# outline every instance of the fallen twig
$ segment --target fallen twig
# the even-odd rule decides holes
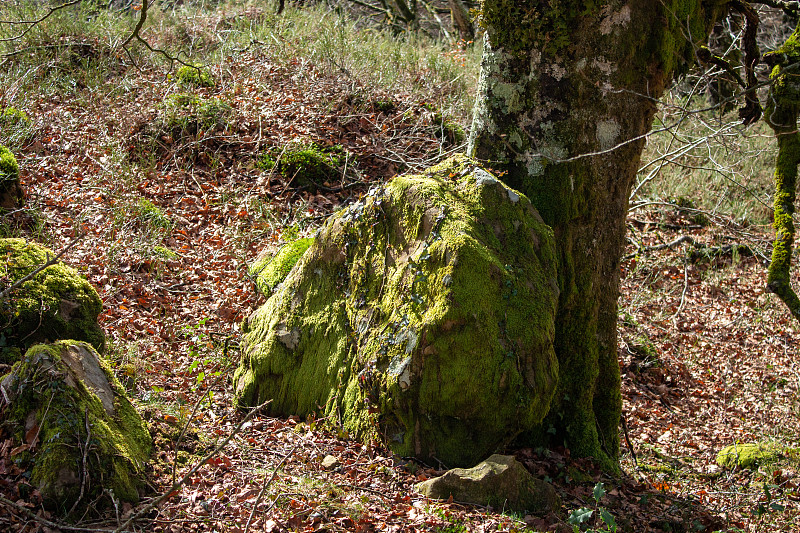
[[[265,481],[260,491],[252,508],[243,533],[248,533],[252,520],[259,504],[268,488],[272,483],[281,467],[294,453],[300,445],[299,441],[283,458],[280,462],[274,469],[271,476],[268,481],[265,474]]]
[[[178,481],[174,483],[166,492],[139,511],[131,515],[125,523],[114,530],[114,533],[120,533],[132,523],[145,515],[168,499],[182,488],[185,484],[199,469],[220,452],[241,429],[246,422],[250,420],[253,416],[271,402],[271,399],[251,409],[248,413],[231,432],[227,435],[225,439],[195,465]]]
[[[45,526],[59,530],[87,533],[115,533],[125,531],[122,529],[114,530],[102,528],[89,528],[76,526],[72,526],[59,522],[51,521],[39,516],[29,509],[12,501],[0,496],[0,503],[25,514],[28,517]]]
[[[660,251],[661,250],[674,247],[687,242],[695,245],[694,239],[690,236],[684,235],[668,243],[658,245],[637,247],[636,252],[627,255],[622,258],[623,261],[631,259],[639,255],[644,252]]]

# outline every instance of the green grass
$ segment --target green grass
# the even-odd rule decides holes
[[[279,18],[261,3],[251,3],[232,0],[213,6],[191,3],[172,9],[152,5],[142,34],[152,46],[160,48],[188,63],[206,65],[209,69],[196,70],[167,62],[162,54],[152,53],[136,42],[128,44],[128,53],[120,47],[135,25],[139,14],[92,8],[87,3],[60,10],[16,41],[0,43],[0,53],[14,53],[6,76],[12,81],[15,105],[24,108],[25,88],[34,85],[50,94],[78,91],[107,84],[110,78],[138,76],[132,61],[140,68],[158,67],[168,71],[177,66],[176,77],[194,85],[212,85],[211,70],[225,58],[235,59],[245,53],[256,53],[277,64],[292,64],[302,77],[304,70],[313,69],[342,76],[354,84],[391,91],[420,93],[433,98],[446,114],[466,119],[470,115],[480,56],[479,47],[455,53],[442,44],[425,37],[411,34],[398,37],[349,19],[320,5],[297,9],[290,5]],[[45,9],[26,2],[20,5],[0,4],[0,20],[30,20],[43,14]],[[19,25],[0,25],[0,39],[19,34]]]

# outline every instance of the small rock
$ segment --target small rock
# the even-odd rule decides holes
[[[334,469],[340,465],[340,461],[335,457],[331,455],[326,455],[322,460],[321,464],[326,470],[330,470]]]
[[[485,461],[470,469],[457,468],[447,472],[442,476],[428,480],[417,485],[417,490],[427,497],[446,500],[452,497],[454,501],[479,505],[486,505],[518,512],[528,511],[534,514],[545,514],[559,508],[561,504],[560,499],[555,490],[550,484],[533,476],[513,456],[493,455]]]

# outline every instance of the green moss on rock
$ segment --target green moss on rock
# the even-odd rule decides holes
[[[548,483],[535,477],[519,462],[513,456],[493,455],[471,469],[456,468],[447,472],[442,476],[428,480],[417,485],[417,490],[428,498],[447,500],[451,498],[461,503],[469,503],[479,505],[490,505],[496,509],[510,510],[516,512],[530,512],[541,515],[557,511],[561,505],[561,500],[554,488]]]
[[[274,168],[297,187],[315,189],[320,185],[339,176],[344,157],[344,150],[340,145],[324,148],[312,143],[293,143],[282,149],[274,149],[270,152],[261,155],[257,163],[258,167],[268,171]]]
[[[773,462],[781,456],[780,452],[776,447],[760,443],[747,443],[745,444],[736,444],[724,448],[718,453],[716,461],[719,466],[726,468],[732,468],[736,467],[747,468],[753,468],[765,463]]]
[[[372,190],[364,199],[331,217],[274,295],[248,319],[244,356],[234,378],[238,404],[243,407],[273,399],[268,408],[273,414],[320,414],[361,440],[381,439],[399,454],[439,460],[450,465],[472,465],[540,422],[548,410],[559,370],[553,348],[555,307],[557,295],[553,237],[526,197],[509,188],[467,158],[458,155],[421,175],[397,177],[383,188]]]
[[[261,254],[249,268],[249,274],[254,278],[258,290],[264,294],[269,296],[277,285],[283,281],[301,257],[313,242],[314,238],[304,238],[285,244],[274,257],[270,254]]]
[[[105,344],[105,336],[96,319],[102,309],[102,303],[95,289],[72,268],[58,262],[44,269],[12,291],[5,299],[0,299],[0,360],[10,363],[24,351],[35,344],[63,339],[74,339],[88,342],[101,353]],[[5,278],[9,285],[28,275],[55,255],[52,251],[21,239],[0,239],[0,278]]]
[[[85,507],[103,496],[104,489],[111,489],[115,497],[123,501],[137,502],[143,482],[143,472],[151,450],[152,442],[145,426],[112,373],[90,344],[67,340],[48,345],[37,345],[29,349],[24,356],[0,382],[0,386],[6,406],[3,423],[13,436],[16,446],[22,446],[22,452],[15,456],[20,467],[29,470],[31,483],[41,492],[46,507],[61,514],[68,513],[76,501],[81,500]]]

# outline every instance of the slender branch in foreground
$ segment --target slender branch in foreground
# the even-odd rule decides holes
[[[300,445],[299,441],[283,458],[280,462],[274,469],[271,476],[267,482],[265,477],[266,484],[264,483],[260,491],[252,508],[243,533],[248,533],[252,520],[265,492],[274,480],[278,472],[283,465],[294,453]]]
[[[145,46],[150,52],[163,55],[171,64],[178,63],[184,66],[190,66],[198,69],[198,66],[184,61],[178,56],[173,56],[163,49],[153,47],[147,40],[142,37],[140,33],[146,21],[149,7],[149,0],[142,0],[140,12],[140,17],[131,33],[120,46],[127,52],[129,57],[132,57],[127,47],[134,39]]]
[[[183,476],[180,480],[176,482],[165,492],[158,498],[136,513],[130,516],[127,521],[116,529],[113,533],[121,533],[132,523],[147,514],[180,490],[193,475],[204,465],[221,451],[230,441],[233,437],[239,433],[244,424],[248,421],[258,412],[273,401],[270,399],[251,409],[248,413],[231,432],[227,435],[225,439],[203,458]]]
[[[30,26],[18,35],[7,38],[0,39],[0,42],[8,42],[18,40],[22,38],[30,32],[34,27],[48,18],[58,11],[67,7],[78,4],[84,0],[73,0],[50,8],[47,13],[38,19],[26,21],[0,21],[0,24],[21,25],[28,25]]]
[[[42,265],[41,265],[31,272],[18,280],[9,287],[0,292],[0,299],[5,298],[8,294],[28,280],[32,278],[40,272],[50,266],[56,263],[62,255],[63,256],[75,244],[79,241],[84,238],[85,234],[80,234],[71,241],[71,242],[54,257],[50,258]]]
[[[101,528],[89,528],[76,526],[72,526],[58,522],[51,521],[37,515],[32,511],[12,501],[0,496],[0,503],[1,503],[15,510],[23,513],[33,520],[43,525],[53,529],[67,531],[83,533],[113,533],[114,530]]]

